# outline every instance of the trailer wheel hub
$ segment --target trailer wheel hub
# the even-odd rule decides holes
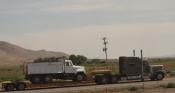
[[[33,82],[36,83],[40,83],[41,79],[40,81],[40,77],[37,76],[33,78]]]
[[[163,76],[160,72],[157,76],[157,79],[160,80],[164,77]]]
[[[19,90],[24,90],[26,87],[27,86],[23,83],[19,83],[18,85],[17,83],[16,89]]]
[[[78,75],[77,78],[77,80],[81,81],[82,79],[83,81],[83,76],[82,75]]]

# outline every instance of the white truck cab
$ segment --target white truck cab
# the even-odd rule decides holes
[[[72,73],[76,74],[80,72],[86,73],[85,67],[81,66],[75,66],[72,62],[71,60],[65,60],[65,73]]]

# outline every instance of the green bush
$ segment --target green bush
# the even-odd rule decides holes
[[[166,87],[167,88],[175,88],[175,83],[168,83]]]
[[[85,56],[81,55],[75,55],[73,54],[69,56],[69,60],[71,60],[72,61],[74,65],[81,65],[86,63],[87,62],[87,58]]]
[[[170,72],[166,74],[169,74],[169,76],[175,76],[175,71],[170,71],[172,72],[168,71]]]
[[[138,87],[130,86],[132,87],[128,87],[128,90],[131,91],[137,91],[138,89]]]
[[[165,88],[168,86],[165,84],[161,84],[160,87]]]
[[[16,80],[20,80],[24,79],[23,68],[23,67],[19,65],[17,66],[0,66],[0,82],[3,81]]]

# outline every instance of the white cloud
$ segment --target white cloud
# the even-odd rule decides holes
[[[50,12],[78,12],[95,11],[109,11],[122,12],[120,11],[127,12],[159,12],[174,11],[174,7],[175,8],[173,3],[175,3],[173,0],[145,0],[147,1],[139,0],[131,0],[133,1],[127,0],[94,0],[77,0],[75,1],[68,1],[58,5],[59,4],[51,4],[47,6],[44,8],[42,9]]]
[[[65,5],[67,6],[63,5],[65,6],[53,6],[48,8],[47,11],[50,12],[71,12],[80,11],[78,12],[85,11],[83,12],[87,11],[91,11],[97,9],[104,8],[105,5]]]
[[[21,4],[20,0],[18,2],[14,2],[12,3],[8,2],[4,5],[0,1],[0,13],[2,17],[5,16],[10,16],[10,18],[9,19],[15,16],[15,17],[22,16],[17,19],[22,20],[24,20],[23,17],[27,19],[31,18],[35,19],[33,21],[36,19],[45,18],[41,20],[38,21],[42,21],[44,20],[48,21],[48,19],[52,20],[57,19],[66,22],[65,26],[66,25],[74,21],[77,22],[81,22],[78,24],[88,24],[88,22],[92,24],[100,24],[101,20],[103,20],[107,23],[111,24],[112,23],[129,23],[133,22],[140,23],[148,22],[152,23],[157,22],[174,22],[175,20],[175,13],[174,11],[175,7],[174,5],[175,1],[171,0],[66,0],[62,1],[56,0],[49,1],[51,0],[33,1],[29,1],[26,3],[23,1]],[[68,18],[71,22],[67,23],[66,24]],[[80,19],[76,19],[77,21],[73,19],[78,18]],[[58,22],[53,21],[53,22],[58,23]],[[88,20],[91,19],[93,20]],[[45,23],[40,23],[43,24]]]
[[[61,5],[51,5],[47,7],[44,9],[42,10],[45,10],[49,12],[82,12],[93,11],[107,9],[110,7],[111,9],[111,7],[116,8],[120,8],[118,7],[110,0],[95,0],[85,1],[87,0],[82,1],[80,0],[79,2],[79,0],[76,2],[77,1],[73,2],[67,2]]]
[[[27,13],[32,13],[32,10],[34,13],[38,13],[34,11],[38,11],[39,13],[44,12],[56,12],[56,14],[59,10],[59,12],[63,12],[80,11],[89,11],[91,10],[104,8],[110,6],[112,2],[111,0],[81,0],[69,1],[71,0],[65,1],[67,0],[63,1],[59,1],[55,0],[49,1],[51,0],[34,1],[29,1],[25,2],[20,0],[18,0],[14,2],[4,1],[0,1],[0,13],[10,13],[14,14],[15,13],[20,13],[21,15],[21,12],[25,13],[29,12]]]

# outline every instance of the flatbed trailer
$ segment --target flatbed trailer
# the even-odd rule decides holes
[[[42,89],[55,88],[68,87],[83,86],[91,85],[95,85],[96,84],[92,81],[75,82],[74,82],[70,80],[66,80],[68,81],[57,81],[50,83],[42,83],[34,84],[29,81],[6,81],[1,83],[1,91],[18,91],[25,90],[38,89]]]
[[[111,73],[111,70],[95,70],[91,72],[87,77],[86,81],[78,82],[77,80],[77,82],[70,80],[58,80],[56,79],[52,81],[54,82],[48,83],[33,83],[28,80],[23,80],[17,81],[19,80],[13,81],[5,81],[0,83],[1,85],[1,90],[4,91],[18,91],[23,90],[38,89],[56,88],[65,87],[73,87],[80,86],[95,85],[96,83],[94,81],[95,76],[98,74],[107,74]]]
[[[73,87],[86,86],[90,86],[97,85],[97,83],[93,81],[87,81],[79,82],[75,82],[68,80],[66,81],[56,81],[52,83],[46,83],[34,84],[29,81],[9,81],[3,82],[1,83],[1,87],[0,91],[2,92],[3,91],[17,91],[32,90],[45,89],[60,88]],[[107,84],[116,84],[129,83],[138,82],[142,82],[139,80],[123,80],[118,82],[114,82],[106,83]],[[144,83],[145,82],[150,81],[150,79],[145,79]]]

